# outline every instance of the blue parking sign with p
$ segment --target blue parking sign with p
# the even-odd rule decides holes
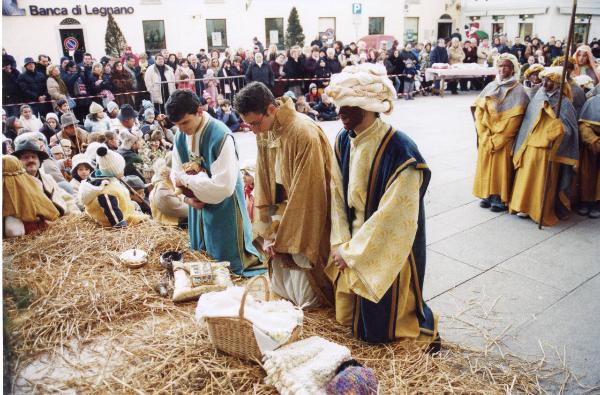
[[[358,15],[362,14],[362,4],[360,3],[353,3],[352,6],[352,12],[354,15]]]

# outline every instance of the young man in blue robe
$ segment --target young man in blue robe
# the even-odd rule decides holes
[[[403,339],[408,339],[435,349],[439,348],[438,318],[425,303],[422,292],[425,272],[425,218],[423,198],[430,179],[430,172],[416,145],[408,136],[379,119],[379,113],[391,113],[395,90],[381,65],[365,64],[346,67],[343,72],[333,76],[330,85],[326,90],[340,108],[340,116],[344,126],[336,138],[335,149],[337,160],[333,167],[332,182],[332,230],[331,234],[332,258],[325,271],[335,286],[336,319],[341,323],[352,327],[355,336],[367,342],[382,343]]]
[[[202,111],[199,99],[191,90],[176,90],[170,97],[166,105],[167,114],[170,120],[178,126],[179,130],[176,134],[172,160],[171,178],[174,185],[184,191],[184,201],[189,207],[188,225],[191,249],[205,251],[213,258],[230,262],[230,268],[236,275],[251,276],[265,272],[259,253],[252,244],[252,234],[251,225],[244,202],[243,185],[240,175],[237,152],[233,138],[227,126]]]

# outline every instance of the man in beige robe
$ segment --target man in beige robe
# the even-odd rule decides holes
[[[255,182],[255,212],[253,226],[255,245],[263,250],[270,259],[269,269],[272,289],[276,294],[301,306],[331,305],[332,297],[331,285],[323,272],[329,255],[330,215],[330,186],[332,159],[332,150],[324,132],[316,123],[305,115],[296,112],[293,101],[287,97],[276,100],[269,89],[263,83],[255,82],[248,85],[235,96],[235,107],[243,119],[257,135],[258,151]]]

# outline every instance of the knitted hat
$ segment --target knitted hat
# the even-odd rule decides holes
[[[155,118],[155,114],[153,106],[152,108],[147,108],[144,112],[144,118],[145,120],[149,120],[151,118]]]
[[[77,125],[79,122],[73,113],[67,112],[61,116],[61,125],[63,128],[67,126],[73,125]]]
[[[92,171],[96,170],[95,169],[95,165],[89,157],[84,154],[76,154],[72,159],[72,166],[71,173],[73,176],[76,174],[77,168],[80,165],[84,164],[89,166]]]
[[[108,113],[112,113],[114,111],[119,109],[118,105],[113,101],[109,101],[107,105],[107,109]]]
[[[315,83],[311,83],[309,86],[309,93],[313,88],[317,88],[317,85]]]
[[[102,113],[104,110],[104,108],[99,104],[93,101],[89,108],[89,112],[92,114]]]
[[[55,119],[57,123],[57,124],[61,124],[60,123],[59,119],[56,113],[51,112],[46,114],[46,121],[48,121],[50,119]]]
[[[64,151],[62,147],[63,146],[58,145],[53,147],[52,146],[51,151],[50,149],[52,155],[61,154],[65,155],[64,154]]]
[[[154,107],[151,101],[147,100],[142,100],[142,108],[145,110],[152,108],[153,109]]]
[[[125,159],[121,155],[114,151],[108,149],[103,143],[96,151],[96,162],[98,169],[96,173],[100,176],[117,177],[121,177],[123,174],[125,166]]]
[[[359,107],[367,111],[389,114],[393,111],[393,101],[397,96],[395,88],[387,76],[387,72],[384,66],[380,64],[363,63],[365,64],[348,66],[343,69],[341,73],[332,74],[330,85],[325,89],[325,93],[332,98],[338,107],[349,106],[354,107]]]
[[[374,372],[372,369],[359,366],[350,366],[339,373],[326,385],[326,394],[331,395],[374,395],[378,393],[378,382]]]

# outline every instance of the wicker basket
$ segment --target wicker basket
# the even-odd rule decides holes
[[[212,344],[218,349],[231,355],[246,359],[260,361],[262,355],[255,338],[252,323],[244,318],[244,310],[246,298],[249,290],[253,283],[261,279],[265,287],[265,300],[269,301],[271,297],[268,280],[264,275],[253,278],[246,286],[239,309],[239,317],[206,317],[206,321],[208,326],[208,331]],[[301,333],[301,327],[300,325],[295,328],[286,344],[293,342],[298,340]]]

